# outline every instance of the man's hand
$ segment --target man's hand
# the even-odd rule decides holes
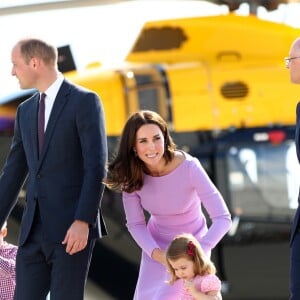
[[[70,227],[67,232],[62,244],[66,244],[66,252],[72,255],[82,250],[86,247],[88,238],[89,230],[89,228],[88,223],[79,220],[75,220]]]

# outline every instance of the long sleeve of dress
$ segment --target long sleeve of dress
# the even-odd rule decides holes
[[[223,238],[230,228],[232,223],[230,213],[224,200],[218,189],[214,185],[205,171],[198,160],[194,159],[193,167],[190,168],[190,179],[194,184],[200,199],[211,220],[211,224],[206,234],[202,238],[200,242],[202,247],[206,253],[215,247],[219,241]]]
[[[152,252],[154,248],[159,248],[159,247],[151,235],[147,228],[145,215],[142,207],[140,198],[137,193],[134,192],[130,194],[126,193],[123,193],[123,203],[126,217],[127,221],[127,227],[132,236],[138,245],[151,257]]]

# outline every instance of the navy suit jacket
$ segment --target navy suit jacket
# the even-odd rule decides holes
[[[300,101],[297,105],[296,114],[296,123],[295,142],[297,155],[299,163],[300,163]],[[299,205],[300,201],[300,194],[299,192],[298,199],[298,207],[296,211],[292,226],[291,235],[291,244],[292,242],[294,237],[299,221],[300,213],[300,209]]]
[[[106,234],[106,230],[101,213],[100,206],[104,187],[102,181],[105,176],[105,166],[107,159],[107,146],[104,113],[99,97],[94,93],[64,80],[59,90],[52,109],[45,133],[42,151],[40,158],[38,156],[37,131],[37,117],[39,93],[35,94],[29,99],[20,104],[17,110],[14,135],[10,151],[0,177],[0,225],[4,222],[17,202],[19,192],[27,177],[26,196],[26,201],[22,219],[19,241],[20,246],[24,243],[28,237],[33,223],[36,206],[38,202],[44,233],[50,241],[62,242],[68,229],[75,219],[88,222],[90,227],[89,238],[96,238]]]

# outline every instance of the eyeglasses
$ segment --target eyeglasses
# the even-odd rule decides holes
[[[286,57],[284,58],[286,67],[289,67],[289,64],[291,60],[298,58],[300,58],[300,56],[297,56],[293,57]]]

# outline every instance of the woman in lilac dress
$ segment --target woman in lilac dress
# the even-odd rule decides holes
[[[225,202],[220,193],[210,179],[198,160],[187,153],[177,149],[170,135],[166,122],[156,113],[152,111],[139,111],[130,116],[126,123],[121,136],[118,150],[115,159],[109,163],[107,184],[110,188],[123,192],[123,201],[128,229],[133,238],[142,250],[142,254],[138,279],[134,296],[134,300],[174,300],[180,293],[180,286],[176,283],[171,286],[166,283],[169,277],[166,266],[166,249],[175,236],[182,233],[190,233],[195,236],[200,243],[205,253],[209,256],[211,251],[228,231],[231,225],[231,217]],[[205,216],[200,205],[205,207],[211,221],[211,226],[208,228]],[[149,219],[144,216],[146,210],[150,215]]]

